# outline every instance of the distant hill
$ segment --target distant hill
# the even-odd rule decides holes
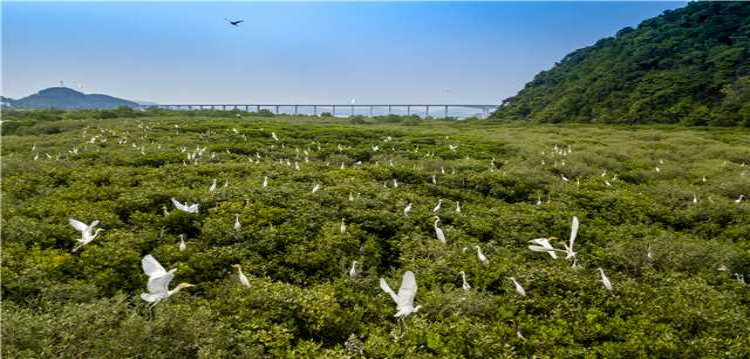
[[[572,52],[550,70],[541,72],[516,95],[504,100],[502,106],[491,117],[498,119],[514,119],[544,122],[651,123],[682,123],[690,125],[750,126],[750,2],[719,2],[699,1],[642,22],[636,29],[627,27],[619,31],[615,37],[602,39],[592,46]]]
[[[140,107],[139,103],[101,94],[87,94],[65,87],[53,87],[42,90],[35,94],[16,100],[5,98],[2,99],[3,105],[16,108],[45,108],[68,109],[110,109],[123,106],[130,107]]]

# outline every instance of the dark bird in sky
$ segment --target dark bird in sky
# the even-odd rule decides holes
[[[230,25],[235,26],[237,27],[240,24],[244,22],[244,20],[240,20],[232,21],[228,19],[225,19]]]

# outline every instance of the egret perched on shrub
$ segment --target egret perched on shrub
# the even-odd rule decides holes
[[[176,209],[188,213],[198,213],[199,211],[199,206],[196,202],[196,204],[188,204],[187,202],[183,204],[179,202],[174,198],[171,198],[171,200]]]
[[[320,187],[320,185],[319,184],[315,184],[313,188],[312,189],[312,193],[314,194],[319,191]]]
[[[239,214],[236,214],[235,217],[235,221],[233,227],[234,230],[240,230],[242,226],[241,225],[239,221]]]
[[[80,243],[71,251],[76,252],[80,248],[94,240],[103,229],[99,228],[94,231],[94,228],[99,224],[99,220],[95,220],[88,225],[75,219],[70,218],[69,222],[75,229],[81,232],[81,238],[76,240]]]
[[[415,277],[413,272],[407,270],[403,276],[400,288],[397,294],[390,288],[384,278],[380,278],[380,288],[384,291],[389,294],[397,306],[397,312],[394,317],[398,318],[400,323],[405,326],[403,322],[405,317],[418,311],[421,307],[421,305],[414,307],[414,299],[418,289]]]
[[[460,271],[459,273],[462,277],[462,289],[467,290],[471,289],[471,287],[466,280],[465,273],[464,271]]]
[[[510,278],[514,285],[516,290],[521,296],[521,297],[525,297],[526,295],[525,289],[520,285],[514,277],[512,277]]]
[[[446,243],[446,239],[444,233],[442,229],[438,227],[438,223],[440,222],[439,216],[438,218],[436,215],[434,223],[434,227],[437,239],[443,243]]]
[[[268,186],[268,177],[266,176],[264,176],[264,178],[263,182],[262,187],[265,188]]]
[[[212,183],[209,189],[209,192],[215,192],[215,191],[217,187],[217,182],[216,178],[213,178],[212,181]]]
[[[410,201],[406,207],[405,207],[403,211],[404,217],[408,217],[410,212],[412,209],[412,204]]]
[[[345,235],[346,233],[347,227],[345,223],[345,221],[342,217],[340,227],[340,231],[341,235]]]
[[[351,267],[349,271],[349,276],[353,278],[354,277],[357,275],[356,267],[357,261],[353,261]]]
[[[612,285],[609,279],[605,274],[602,268],[600,266],[598,269],[600,273],[601,277],[601,281],[606,289],[609,291],[612,291]]]
[[[186,243],[184,241],[184,235],[180,234],[180,238],[179,249],[181,251],[185,251],[186,249]]]
[[[235,268],[237,268],[238,272],[238,277],[241,284],[248,288],[251,286],[247,278],[243,272],[241,266],[242,265],[236,264],[232,266]]]
[[[142,293],[141,298],[145,301],[151,303],[151,309],[160,302],[177,293],[182,289],[194,286],[191,284],[185,283],[181,283],[171,290],[168,289],[169,284],[174,277],[174,273],[177,269],[173,269],[168,272],[156,261],[154,257],[150,255],[146,255],[142,260],[142,267],[145,274],[149,276],[148,282],[147,286],[149,293]]]
[[[439,200],[438,204],[434,207],[433,212],[436,214],[440,211],[442,206],[443,200],[444,199],[439,199]]]
[[[458,201],[456,201],[456,213],[461,213],[461,209],[460,202]]]
[[[489,261],[488,260],[486,256],[482,253],[481,248],[477,245],[473,246],[476,250],[479,261],[484,264],[488,264]]]

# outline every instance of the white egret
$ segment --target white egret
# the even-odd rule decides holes
[[[461,213],[461,209],[460,202],[458,201],[456,201],[456,213]]]
[[[279,140],[278,136],[274,133],[276,132],[272,132],[272,136],[273,140],[274,140],[278,142]]]
[[[612,291],[612,285],[609,279],[605,274],[602,268],[600,266],[598,269],[600,272],[601,277],[601,281],[606,289],[609,291]]]
[[[142,260],[142,267],[145,274],[149,277],[147,286],[149,293],[141,293],[141,298],[145,301],[151,303],[150,309],[152,308],[160,302],[177,293],[182,289],[194,286],[191,284],[185,283],[181,283],[172,290],[168,289],[169,284],[174,277],[174,273],[177,269],[173,269],[168,272],[150,255],[146,255]]]
[[[696,194],[693,194],[693,203],[696,204],[698,203],[698,198]]]
[[[471,287],[466,280],[465,273],[464,271],[460,271],[459,273],[462,277],[462,287],[464,290],[468,290],[472,288]]]
[[[405,207],[403,211],[404,217],[408,217],[410,212],[412,209],[412,204],[410,201],[406,207]]]
[[[184,235],[180,234],[180,240],[179,247],[178,247],[180,251],[185,251],[186,249],[186,243],[184,241]]]
[[[659,173],[661,172],[661,169],[657,166],[656,165],[655,170],[658,174]]]
[[[486,264],[490,263],[489,262],[486,256],[482,253],[481,248],[477,245],[473,246],[476,250],[478,259],[479,259],[481,263]]]
[[[320,187],[320,185],[319,184],[315,184],[312,190],[313,195],[314,194],[319,191]]]
[[[444,199],[439,199],[439,200],[438,204],[434,207],[433,212],[436,214],[440,211],[442,206],[443,200]]]
[[[345,223],[345,221],[342,217],[340,227],[340,232],[342,236],[346,234],[347,227]]]
[[[569,180],[567,177],[562,174],[560,174],[561,178],[563,181],[568,182]]]
[[[398,183],[397,179],[394,178],[393,181],[393,186],[394,188],[398,188]]]
[[[251,286],[247,278],[243,272],[240,264],[236,264],[232,266],[235,268],[237,268],[238,272],[238,277],[241,284],[248,288],[251,287]]]
[[[196,204],[188,204],[187,202],[183,204],[179,202],[174,198],[171,198],[171,200],[176,209],[188,213],[198,213],[199,211],[199,206],[196,202]]]
[[[82,247],[87,244],[94,240],[102,230],[101,228],[95,230],[94,232],[94,228],[99,224],[99,220],[95,220],[88,225],[75,219],[69,219],[69,224],[73,226],[77,230],[81,233],[81,238],[77,239],[79,243],[72,251],[75,252]]]
[[[394,317],[398,318],[400,323],[405,326],[403,322],[405,317],[418,311],[421,307],[421,305],[414,307],[414,299],[418,289],[414,274],[412,271],[406,271],[403,276],[401,286],[397,294],[390,288],[384,278],[380,278],[380,288],[384,291],[389,294],[397,306],[397,312]]]
[[[517,281],[514,277],[512,277],[510,278],[513,283],[515,287],[515,290],[522,296],[520,297],[525,297],[526,295],[526,293],[524,289]]]
[[[434,223],[434,228],[436,235],[437,239],[443,243],[446,243],[446,239],[444,233],[442,229],[438,227],[438,223],[440,222],[439,216],[438,218],[436,215]]]
[[[353,261],[351,267],[349,271],[349,276],[353,278],[354,276],[355,278],[357,274],[356,267],[357,261]]]
[[[350,192],[348,199],[350,201],[354,201],[354,197],[352,192]]]
[[[264,176],[264,178],[263,182],[262,187],[265,188],[268,186],[268,177],[266,176]]]
[[[236,214],[235,217],[235,221],[233,227],[234,230],[240,230],[242,226],[241,227],[241,223],[239,221],[239,214]]]
[[[745,197],[745,195],[744,194],[740,194],[740,195],[735,201],[735,203],[741,203]]]
[[[216,178],[213,178],[212,181],[212,183],[209,189],[209,192],[215,192],[215,191],[217,187],[217,182]]]
[[[162,207],[164,216],[169,216],[169,213],[167,209],[166,205],[163,205]]]
[[[436,176],[434,175],[431,176],[432,182],[434,184],[436,184]]]
[[[555,250],[548,241],[551,239],[555,239],[555,237],[548,238],[539,238],[531,240],[530,243],[536,244],[528,247],[530,250],[538,252],[545,252],[549,254],[553,259],[557,259],[557,254],[554,252]]]

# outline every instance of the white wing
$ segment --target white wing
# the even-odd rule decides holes
[[[169,290],[168,287],[170,283],[174,277],[174,275],[170,273],[167,273],[163,275],[156,277],[152,277],[149,279],[147,288],[151,294],[167,294]]]
[[[87,231],[88,225],[75,219],[71,219],[73,218],[69,219],[69,224],[71,225],[77,230],[81,232]],[[98,224],[98,221],[94,221],[97,222]]]
[[[579,221],[577,217],[575,215],[573,218],[571,229],[570,241],[569,248],[572,252],[573,247],[577,234],[579,225]]]
[[[398,302],[399,306],[406,305],[412,305],[417,291],[417,284],[415,279],[414,272],[408,271],[404,273],[401,286],[398,293]]]
[[[188,209],[187,207],[173,198],[171,198],[171,200],[174,206],[179,210],[183,211],[187,211]]]
[[[151,255],[145,255],[142,260],[142,266],[144,273],[150,277],[150,278],[155,277],[163,276],[168,274],[164,267]]]
[[[391,297],[398,306],[399,303],[399,298],[396,294],[388,285],[384,278],[380,278],[380,288],[391,296]]]

